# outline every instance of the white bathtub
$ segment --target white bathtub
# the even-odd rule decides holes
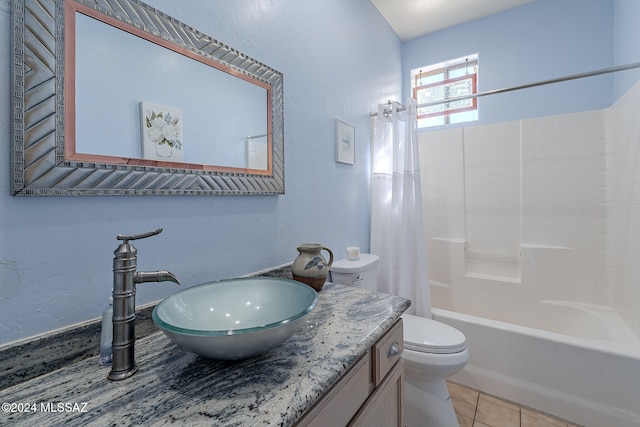
[[[621,319],[614,311],[606,307],[562,301],[531,301],[527,295],[505,292],[493,296],[479,285],[455,295],[447,285],[432,284],[431,289],[434,318],[457,328],[465,334],[470,354],[470,362],[452,381],[537,409],[587,427],[640,427],[640,339]]]

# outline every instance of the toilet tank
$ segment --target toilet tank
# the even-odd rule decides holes
[[[358,260],[354,260],[342,259],[334,262],[330,269],[331,281],[334,283],[350,286],[354,286],[373,291],[377,291],[377,267],[379,259],[378,255],[361,253]]]

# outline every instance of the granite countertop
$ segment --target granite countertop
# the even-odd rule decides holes
[[[19,384],[0,390],[0,425],[148,425],[182,424],[217,426],[290,426],[330,388],[409,307],[410,301],[405,298],[328,283],[320,293],[318,306],[308,317],[305,326],[279,347],[265,354],[240,361],[208,360],[177,347],[163,333],[155,333],[136,341],[136,361],[140,369],[136,375],[124,381],[110,382],[106,378],[109,368],[100,367],[95,357],[73,363]],[[8,407],[4,403],[16,404]]]

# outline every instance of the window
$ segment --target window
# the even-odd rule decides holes
[[[478,59],[477,55],[472,55],[467,57],[418,69],[412,71],[412,83],[413,95],[419,105],[477,93]],[[478,107],[476,98],[461,100],[436,104],[418,108],[418,127],[426,127],[472,121],[478,120]]]

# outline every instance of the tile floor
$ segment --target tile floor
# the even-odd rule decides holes
[[[451,382],[447,382],[460,427],[580,427],[576,425],[529,408],[519,406],[515,404]]]

